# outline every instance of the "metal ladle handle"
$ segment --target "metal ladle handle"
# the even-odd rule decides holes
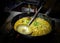
[[[41,6],[38,10],[37,12],[36,10],[36,12],[28,24],[28,26],[32,23],[38,14],[38,13],[41,9],[43,6],[42,4]]]

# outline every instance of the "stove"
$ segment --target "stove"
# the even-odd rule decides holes
[[[51,42],[55,43],[57,42],[55,41],[60,39],[56,37],[59,37],[60,35],[58,31],[58,28],[56,27],[60,27],[57,25],[60,25],[59,22],[60,24],[60,19],[52,18],[50,18],[54,21],[55,25],[55,31],[52,35],[42,39],[43,38],[39,39],[36,40],[34,39],[23,38],[23,36],[21,36],[16,32],[12,31],[11,21],[13,18],[14,17],[17,15],[21,14],[25,12],[35,12],[36,7],[38,10],[39,6],[38,5],[40,4],[39,1],[29,0],[30,1],[26,0],[27,1],[20,2],[17,4],[13,6],[8,8],[6,11],[10,13],[10,15],[6,20],[2,27],[2,35],[0,37],[1,43],[7,42],[5,43],[22,43],[20,42],[25,43],[25,42],[27,43],[31,42],[29,43],[40,43],[38,42],[42,43],[46,42],[47,43],[51,43]],[[32,2],[31,3],[31,1],[32,1]],[[24,5],[24,6],[23,7],[23,5]],[[14,8],[14,6],[15,6],[15,7]],[[29,8],[29,6],[30,6],[30,7]],[[35,7],[35,8],[34,9],[34,7]],[[24,9],[24,10],[23,11],[23,9]],[[25,11],[25,9],[26,9],[26,10]],[[30,9],[30,10],[29,11],[29,9]],[[42,14],[43,14],[43,13],[42,12]],[[56,32],[56,30],[57,30],[57,31]],[[58,34],[57,35],[57,33],[58,33]]]
[[[4,29],[5,28],[5,31],[4,31],[3,35],[1,36],[2,38],[1,38],[3,41],[2,42],[5,41],[6,43],[21,43],[21,42],[23,43],[26,42],[26,43],[29,43],[29,42],[32,43],[33,42],[34,43],[40,42],[43,43],[45,42],[48,43],[48,42],[54,42],[55,39],[55,34],[57,34],[55,32],[50,35],[50,36],[47,36],[42,38],[42,37],[39,37],[40,39],[37,38],[37,39],[34,39],[34,38],[32,39],[32,38],[27,38],[28,37],[20,36],[20,34],[12,30],[11,21],[10,21],[11,19],[8,19],[5,24],[4,24],[2,29]],[[52,22],[55,24],[55,21]],[[55,20],[55,19],[52,19]],[[19,13],[19,12],[18,12]],[[15,16],[16,16],[16,15]],[[3,31],[2,31],[3,32]],[[3,37],[2,36],[3,36]],[[27,41],[28,40],[28,41]]]

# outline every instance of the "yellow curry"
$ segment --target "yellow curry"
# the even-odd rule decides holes
[[[51,32],[51,25],[49,24],[49,22],[46,21],[46,20],[42,19],[43,18],[38,17],[32,22],[32,24],[29,26],[29,29],[28,29],[26,32],[29,35],[28,33],[30,33],[30,36],[42,36],[42,35],[45,35]],[[20,33],[23,33],[24,32],[24,34],[26,33],[24,32],[25,30],[23,31],[21,29],[17,29],[18,26],[24,24],[24,25],[27,25],[31,19],[32,17],[24,17],[16,21],[16,23],[14,24],[14,29],[20,32]],[[28,30],[29,30],[29,31]],[[28,31],[28,32],[27,31]]]

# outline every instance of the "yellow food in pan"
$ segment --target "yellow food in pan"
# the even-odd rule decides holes
[[[32,23],[29,27],[28,31],[29,30],[30,31],[26,32],[27,34],[30,33],[31,33],[30,36],[40,36],[45,35],[51,32],[51,25],[49,24],[50,23],[45,20],[39,17],[37,17]],[[17,28],[18,26],[23,24],[26,25],[28,24],[31,19],[31,17],[24,17],[16,21],[16,23],[14,25],[14,29],[20,32],[20,34],[22,32],[23,33],[22,29],[21,31],[19,31],[21,29],[17,30]],[[24,34],[25,34],[26,33],[24,33]]]

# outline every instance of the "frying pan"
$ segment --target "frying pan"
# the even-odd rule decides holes
[[[55,30],[54,25],[55,25],[54,21],[49,18],[51,17],[46,16],[41,13],[39,13],[37,17],[39,17],[46,20],[50,25],[51,25],[52,29],[50,33],[42,36],[30,36],[21,34],[14,30],[14,26],[15,22],[23,17],[29,17],[27,16],[31,17],[35,14],[33,13],[28,14],[26,13],[22,13],[24,14],[20,14],[14,17],[11,22],[12,28],[13,31],[18,34],[24,38],[32,39],[30,38],[35,39],[42,39],[40,38],[45,39],[52,36]]]

